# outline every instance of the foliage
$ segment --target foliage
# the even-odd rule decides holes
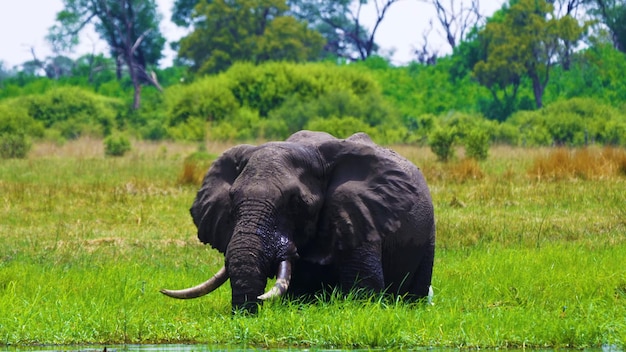
[[[547,87],[546,94],[548,99],[555,100],[582,97],[593,98],[597,101],[618,107],[626,101],[626,80],[622,79],[623,74],[626,70],[626,55],[613,48],[605,43],[596,43],[596,44],[573,55],[572,64],[569,71],[557,70],[553,84]]]
[[[453,128],[438,127],[433,130],[429,136],[428,142],[432,151],[437,157],[439,161],[446,162],[454,157],[454,150],[453,146],[456,139],[456,130]]]
[[[588,0],[585,2],[589,3],[589,13],[599,20],[598,23],[607,27],[610,33],[612,44],[615,48],[623,53],[626,53],[626,3],[619,0],[612,0],[608,1],[602,0]]]
[[[167,108],[168,124],[172,126],[184,123],[191,118],[199,118],[205,121],[221,121],[226,119],[239,108],[239,104],[237,100],[229,87],[230,82],[223,76],[209,77],[198,80],[192,84],[174,86],[165,91],[165,103]]]
[[[15,158],[25,158],[30,150],[32,145],[28,138],[23,134],[12,134],[4,132],[0,132],[0,158],[4,159]]]
[[[528,78],[531,82],[536,107],[541,108],[543,104],[543,96],[545,88],[549,81],[551,71],[563,49],[563,43],[575,44],[583,34],[584,27],[580,26],[577,21],[569,16],[555,18],[553,6],[545,0],[519,0],[514,3],[506,13],[502,22],[489,22],[479,35],[486,57],[476,63],[473,72],[477,79],[492,92],[493,99],[500,102],[504,106],[511,106],[517,98],[517,92],[524,78]]]
[[[165,101],[167,108],[169,136],[191,140],[202,140],[208,127],[208,138],[219,140],[248,140],[261,137],[283,139],[293,132],[305,128],[311,121],[318,120],[313,126],[331,125],[357,128],[351,132],[363,130],[381,130],[373,135],[391,143],[403,141],[407,134],[400,121],[398,114],[384,99],[377,84],[368,72],[359,67],[338,66],[326,63],[307,64],[267,63],[258,65],[238,63],[222,74],[203,77],[188,85],[173,87],[165,91]],[[338,119],[351,118],[348,122],[333,121],[326,123],[320,119]],[[361,120],[357,125],[353,119]],[[194,137],[184,137],[189,133]]]
[[[453,78],[449,72],[456,66],[454,60],[443,58],[439,60],[436,66],[413,63],[403,67],[394,67],[380,57],[374,57],[355,65],[364,67],[367,71],[380,85],[384,96],[407,118],[416,119],[425,114],[445,115],[451,111],[477,112],[477,106],[476,101],[482,98],[489,98],[488,91],[472,81],[468,74],[463,78]]]
[[[140,106],[141,84],[156,84],[148,70],[149,65],[157,65],[162,56],[165,39],[160,32],[159,26],[160,18],[154,0],[110,0],[100,1],[78,0],[63,0],[64,9],[57,14],[57,23],[50,30],[48,40],[59,50],[71,50],[78,42],[79,34],[88,23],[93,23],[96,31],[109,46],[111,56],[121,59],[125,64],[134,87],[133,108],[137,110]],[[117,70],[121,71],[119,60]]]
[[[526,112],[519,112],[512,116],[506,123],[518,127],[522,139],[526,145],[548,145],[552,144],[578,146],[594,143],[620,145],[625,145],[626,127],[626,114],[608,105],[600,103],[596,100],[587,98],[575,98],[567,100],[558,101],[538,111]]]
[[[375,136],[375,130],[361,120],[353,117],[340,118],[332,117],[333,118],[321,119],[314,119],[309,121],[305,127],[305,129],[327,132],[339,138],[346,138],[357,132],[364,132],[370,134],[371,136]]]
[[[291,10],[296,17],[307,23],[324,37],[326,41],[324,52],[325,56],[346,59],[352,61],[365,60],[378,52],[379,46],[374,40],[378,29],[390,7],[399,0],[374,0],[366,1],[344,0],[288,0]],[[364,5],[369,5],[376,9],[374,20],[367,18],[374,23],[369,26],[362,25],[366,17],[363,10]]]
[[[463,141],[465,146],[465,153],[466,157],[472,158],[478,160],[483,160],[487,159],[488,155],[489,147],[489,136],[485,130],[478,129],[474,129],[467,133]]]
[[[28,110],[18,102],[20,101],[13,99],[0,103],[0,134],[19,135],[25,135],[38,138],[43,136],[44,132],[44,127],[42,122],[36,120],[28,114]]]
[[[108,156],[121,157],[131,150],[131,143],[129,139],[124,135],[120,133],[116,133],[108,136],[103,140],[105,155]]]
[[[122,108],[119,101],[114,99],[103,97],[80,88],[72,87],[62,87],[49,90],[47,93],[39,95],[29,95],[10,101],[11,105],[24,107],[31,118],[40,123],[46,128],[59,130],[64,138],[73,139],[85,134],[89,134],[97,136],[106,136],[116,127],[118,115]]]
[[[237,0],[232,2],[224,0],[217,0],[209,2],[198,2],[192,13],[193,17],[193,32],[180,40],[178,54],[180,59],[190,64],[193,71],[201,74],[222,72],[238,61],[246,61],[256,63],[268,61],[284,61],[299,62],[313,60],[319,57],[319,53],[324,44],[323,38],[318,33],[308,29],[306,23],[298,21],[287,13],[288,7],[285,0]]]

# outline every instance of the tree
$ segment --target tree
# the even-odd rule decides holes
[[[469,5],[465,5],[463,1],[453,0],[449,0],[449,4],[445,6],[442,0],[421,0],[431,3],[434,7],[436,11],[438,21],[445,33],[445,39],[453,51],[461,40],[463,41],[472,28],[479,26],[483,17],[480,12],[479,0],[470,0]]]
[[[462,0],[459,4],[458,0],[449,0],[448,6],[441,0],[420,0],[431,5],[436,9],[436,19],[444,33],[444,38],[454,53],[457,46],[464,43],[472,33],[475,40],[477,28],[483,26],[483,17],[480,12],[479,0],[471,0],[467,6]],[[429,47],[429,38],[431,33],[435,27],[433,19],[431,19],[427,28],[422,34],[421,47],[417,48],[414,53],[418,62],[426,64],[436,64],[438,53]]]
[[[480,39],[484,48],[485,57],[474,66],[474,74],[480,83],[490,89],[495,100],[499,99],[497,91],[503,92],[505,106],[513,103],[523,78],[527,77],[531,81],[536,107],[541,109],[544,90],[549,81],[550,71],[557,62],[563,51],[565,42],[574,43],[580,39],[584,30],[584,26],[579,25],[578,21],[570,16],[558,18],[554,15],[553,6],[545,0],[520,0],[515,2],[505,14],[502,22],[489,22],[480,34]]]
[[[596,17],[608,28],[614,47],[621,52],[626,53],[626,1],[622,0],[580,0],[585,1],[590,8],[590,13]]]
[[[148,70],[149,65],[156,65],[161,58],[165,39],[160,32],[159,27],[160,16],[157,12],[155,0],[63,0],[64,9],[57,14],[57,23],[50,30],[48,39],[57,50],[69,50],[78,43],[78,34],[84,29],[87,24],[92,23],[100,37],[108,43],[111,55],[116,59],[118,80],[120,79],[122,65],[126,66],[134,89],[133,108],[138,109],[140,105],[141,89],[142,84],[153,84],[158,87],[157,81]]]
[[[16,74],[15,69],[11,69],[7,67],[6,68],[6,63],[4,61],[0,60],[0,88],[3,88],[3,81],[15,75]]]
[[[375,35],[387,12],[391,6],[399,0],[288,0],[291,10],[297,18],[308,22],[310,26],[322,34],[326,39],[327,43],[324,50],[327,54],[356,61],[365,59],[378,52],[378,46],[375,41]],[[364,26],[362,15],[365,6],[372,6],[375,12],[374,24],[369,29]]]
[[[200,0],[175,0],[173,5],[171,18],[172,22],[181,27],[190,27],[192,24],[192,16],[194,8],[199,1]],[[206,2],[210,2],[212,0],[205,0]]]
[[[217,0],[209,2],[199,2],[193,10],[193,32],[181,39],[178,53],[181,60],[190,65],[193,71],[200,73],[211,73],[223,71],[237,61],[248,61],[256,63],[283,60],[297,62],[313,60],[319,58],[324,41],[320,34],[307,28],[306,24],[287,14],[288,7],[284,0]]]

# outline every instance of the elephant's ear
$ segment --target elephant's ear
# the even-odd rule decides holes
[[[401,221],[411,209],[418,194],[418,186],[415,182],[417,174],[421,174],[417,167],[392,151],[375,145],[366,134],[357,134],[345,140],[330,141],[320,144],[319,149],[330,170],[329,182],[321,215],[321,230],[336,239],[339,248],[353,248],[364,242],[379,242],[385,235],[395,232],[401,225]]]
[[[239,145],[228,150],[215,160],[204,177],[202,185],[189,211],[198,230],[198,237],[201,242],[206,243],[224,253],[231,238],[234,226],[231,215],[232,206],[229,192],[231,186],[245,166],[250,156],[257,147],[250,145]]]

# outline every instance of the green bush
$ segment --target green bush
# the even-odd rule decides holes
[[[43,137],[45,128],[42,123],[37,121],[28,115],[28,111],[24,107],[20,105],[19,100],[15,99],[10,99],[0,105],[0,134],[19,135],[25,135],[38,138]]]
[[[623,136],[626,129],[626,115],[612,106],[606,105],[595,99],[587,98],[573,98],[568,100],[557,101],[537,111],[521,111],[514,114],[506,123],[517,127],[520,132],[520,137],[524,145],[548,145],[555,144],[573,146],[579,146],[592,143],[609,144],[624,144],[626,141]]]
[[[173,86],[165,91],[165,103],[168,119],[168,126],[171,127],[186,123],[191,119],[200,119],[206,122],[217,122],[229,119],[239,108],[239,104],[230,89],[228,80],[222,75],[218,76],[208,76],[188,85],[179,85]]]
[[[188,85],[171,87],[165,93],[165,102],[167,113],[167,134],[175,139],[192,140],[201,140],[206,137],[216,140],[243,141],[258,138],[283,138],[302,128],[315,119],[350,118],[361,120],[363,129],[375,128],[389,130],[381,136],[393,142],[403,142],[407,134],[400,121],[398,113],[384,99],[376,82],[364,70],[324,63],[299,64],[283,63],[268,63],[257,65],[246,63],[238,63],[222,74],[204,77]],[[338,125],[335,120],[328,125]],[[353,124],[353,120],[344,123]]]
[[[183,123],[178,124],[174,126],[167,127],[167,134],[171,137],[176,140],[193,141],[204,141],[206,137],[207,133],[207,129],[208,123],[203,119],[199,117],[190,117]]]
[[[356,70],[350,67],[326,63],[318,63],[300,64],[271,62],[258,65],[244,63],[234,64],[225,74],[230,82],[232,92],[242,106],[246,106],[258,111],[260,117],[268,117],[270,112],[280,107],[289,99],[295,99],[304,102],[318,98],[331,92],[345,92],[359,96],[364,96],[372,94],[381,95],[379,87],[370,74],[362,70]]]
[[[360,96],[348,91],[331,91],[314,99],[308,100],[302,100],[295,96],[289,99],[281,106],[270,113],[270,119],[284,121],[287,125],[288,129],[293,132],[303,129],[310,122],[319,118],[344,118],[351,117],[359,119],[366,125],[371,127],[384,125],[393,126],[400,126],[401,124],[396,111],[384,101],[380,95],[370,94]]]
[[[466,157],[471,158],[477,160],[483,160],[487,159],[488,155],[489,145],[489,138],[488,134],[484,131],[479,129],[474,129],[467,133],[464,139]]]
[[[32,145],[24,134],[16,134],[2,133],[0,136],[0,157],[4,159],[15,158],[25,158],[30,150]]]
[[[122,120],[121,116],[125,113],[125,108],[120,100],[104,97],[84,89],[76,87],[62,87],[52,89],[44,94],[24,96],[18,99],[20,104],[25,106],[30,116],[43,124],[45,128],[51,128],[59,130],[64,138],[74,139],[84,135],[105,136],[109,134],[116,128],[118,120]]]
[[[248,108],[241,108],[231,120],[210,125],[208,137],[212,140],[231,141],[243,141],[255,139],[258,135],[258,130],[260,123],[260,119],[257,112]]]
[[[127,152],[131,150],[131,144],[129,139],[125,135],[121,134],[114,134],[109,136],[104,139],[105,155],[108,156],[124,156]]]
[[[370,135],[373,139],[378,141],[376,134],[376,130],[361,120],[353,117],[338,118],[334,117],[332,118],[324,119],[320,118],[312,120],[305,126],[306,129],[327,132],[338,138],[346,138],[357,132],[364,132]]]
[[[454,150],[453,146],[456,139],[456,132],[455,128],[447,127],[438,127],[433,130],[429,136],[429,143],[430,147],[433,152],[437,157],[439,161],[446,162],[454,157]]]

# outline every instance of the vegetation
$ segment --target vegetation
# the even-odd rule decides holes
[[[104,139],[104,147],[105,155],[110,156],[124,156],[127,152],[131,150],[131,144],[129,139],[125,136],[121,134],[111,135]]]
[[[462,159],[443,164],[426,147],[402,146],[394,148],[420,166],[429,181],[435,205],[438,229],[436,264],[434,270],[435,306],[414,305],[382,297],[360,300],[329,294],[327,298],[311,304],[283,299],[264,305],[256,317],[231,316],[228,284],[207,297],[189,301],[172,300],[157,292],[162,287],[184,287],[206,279],[223,264],[223,256],[198,242],[187,210],[198,188],[194,165],[203,165],[230,145],[206,143],[200,152],[196,144],[135,142],[131,151],[121,158],[103,158],[102,140],[82,138],[62,144],[35,143],[28,159],[13,159],[0,162],[2,206],[0,210],[0,344],[14,346],[43,344],[195,343],[261,347],[374,348],[461,347],[579,348],[609,346],[626,348],[626,271],[622,263],[626,262],[626,152],[623,148],[527,149],[498,146],[490,149],[490,158],[484,162]]]
[[[4,159],[15,158],[25,158],[27,155],[31,147],[31,144],[23,134],[9,134],[5,133],[0,135],[0,158]]]
[[[62,142],[83,136],[105,137],[118,131],[139,140],[220,141],[244,141],[262,138],[280,139],[302,128],[328,130],[340,136],[366,130],[377,142],[426,145],[431,141],[441,141],[441,130],[454,134],[448,140],[463,146],[478,159],[484,158],[486,145],[541,146],[626,145],[626,86],[622,77],[626,64],[623,46],[624,21],[619,21],[626,7],[620,2],[511,0],[482,24],[477,0],[457,13],[438,0],[424,2],[436,8],[438,20],[454,53],[444,57],[426,52],[416,53],[416,62],[396,67],[379,55],[374,37],[377,26],[365,29],[361,20],[361,7],[355,1],[261,0],[212,1],[176,0],[172,21],[191,30],[176,46],[179,55],[173,67],[156,69],[164,44],[159,28],[154,0],[136,0],[121,2],[101,1],[93,4],[82,0],[66,0],[48,37],[56,51],[56,56],[24,63],[19,69],[0,68],[0,132],[28,140]],[[99,35],[109,43],[111,57],[89,54],[72,61],[62,53],[75,43],[76,35],[88,21],[95,24]],[[396,0],[377,0],[375,24],[379,25]],[[223,18],[231,18],[236,29],[223,25]],[[122,35],[117,24],[132,29]],[[587,12],[592,21],[579,15]]]
[[[238,6],[233,6],[231,2],[222,0],[207,2],[199,2],[192,12],[193,32],[181,39],[178,53],[181,60],[189,63],[192,70],[200,74],[213,73],[224,71],[238,61],[258,63],[269,61],[282,61],[301,62],[313,60],[319,57],[324,41],[319,33],[308,28],[306,24],[286,14],[289,8],[284,0],[240,0]]]
[[[190,32],[173,46],[179,53],[172,67],[157,68],[165,45],[155,0],[66,0],[48,37],[55,55],[31,60],[11,69],[0,60],[0,319],[0,345],[158,343],[198,343],[260,347],[381,348],[453,347],[496,348],[626,347],[626,156],[626,4],[622,1],[559,1],[509,0],[492,17],[481,16],[477,0],[457,9],[439,0],[421,2],[436,9],[436,22],[453,52],[442,57],[424,42],[412,63],[396,67],[380,51],[374,35],[396,0],[250,0],[214,1],[176,0],[172,21]],[[390,145],[421,167],[429,182],[435,203],[438,229],[434,306],[415,305],[379,296],[364,300],[329,293],[312,304],[287,300],[268,302],[255,318],[230,314],[230,291],[226,286],[204,299],[182,302],[164,298],[157,289],[183,287],[203,281],[224,263],[221,255],[197,242],[187,210],[211,161],[233,143],[281,139],[300,129],[325,130],[341,138],[363,130],[379,143]],[[107,42],[110,53],[69,58],[77,33],[88,23],[93,23],[99,36]],[[361,10],[367,3],[376,9],[374,25],[366,27]]]
[[[79,0],[63,0],[64,9],[57,14],[57,23],[51,28],[48,39],[57,51],[71,51],[78,42],[78,35],[89,23],[93,23],[97,33],[109,46],[111,56],[116,58],[116,72],[118,80],[121,79],[123,61],[133,86],[133,108],[137,110],[140,106],[141,90],[142,84],[151,84],[159,87],[158,83],[149,72],[149,66],[155,66],[161,58],[165,40],[159,29],[160,17],[156,9],[156,2],[152,0],[95,1]],[[61,73],[57,71],[56,78]]]

